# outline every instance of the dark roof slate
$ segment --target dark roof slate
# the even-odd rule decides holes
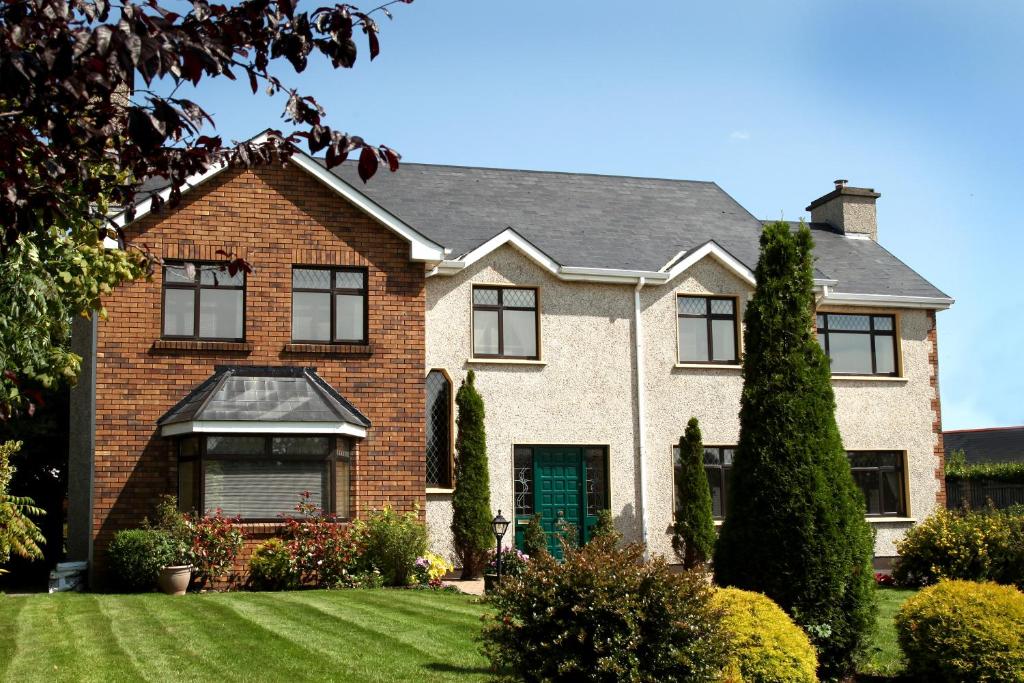
[[[943,433],[945,454],[948,459],[955,450],[964,450],[968,464],[990,462],[994,463],[1009,462],[1024,462],[1024,426],[1013,427],[947,431]]]
[[[355,407],[317,375],[314,368],[286,367],[217,366],[213,375],[199,385],[158,420],[157,424],[163,426],[177,423],[202,420],[208,421],[344,422],[364,427],[370,427],[370,421]]]
[[[752,270],[756,267],[762,223],[713,182],[403,163],[398,173],[381,172],[365,185],[358,177],[354,163],[347,162],[331,171],[420,233],[450,250],[454,260],[510,227],[562,266],[658,271],[681,251],[689,251],[712,240]],[[810,224],[815,238],[816,274],[817,278],[838,280],[835,291],[848,293],[937,297],[947,296],[873,240],[848,239],[825,224]],[[141,196],[167,185],[161,178],[144,184]]]

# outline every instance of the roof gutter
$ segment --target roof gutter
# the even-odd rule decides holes
[[[641,539],[644,549],[645,559],[648,555],[648,512],[646,502],[646,495],[647,479],[646,472],[645,395],[645,380],[643,346],[643,327],[641,313],[641,304],[640,291],[645,286],[646,278],[641,276],[637,281],[634,290],[635,354],[636,365],[637,429],[639,484],[638,505],[640,509]]]

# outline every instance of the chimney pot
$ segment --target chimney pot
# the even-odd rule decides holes
[[[844,179],[836,179],[834,182],[836,190],[839,190],[843,188],[848,184],[848,180]]]

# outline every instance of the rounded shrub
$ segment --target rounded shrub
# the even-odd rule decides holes
[[[907,668],[913,679],[942,682],[964,681],[987,682],[1024,681],[1024,595],[1014,587],[949,579],[925,589],[905,602],[895,618],[898,640],[907,660]]]
[[[294,587],[298,584],[296,568],[287,545],[281,539],[272,538],[259,545],[254,551],[249,563],[249,586],[256,590],[267,590],[271,591],[286,590]]]
[[[174,544],[167,532],[156,529],[130,529],[117,532],[107,550],[107,559],[118,588],[130,592],[148,591],[154,588],[160,571],[163,567],[173,564]]]
[[[643,562],[643,546],[632,544],[618,549],[611,535],[596,538],[581,548],[566,546],[562,563],[544,552],[531,560],[520,577],[508,577],[488,599],[494,613],[487,616],[482,635],[485,652],[496,669],[526,681],[582,681],[599,682],[638,681],[689,682],[718,681],[726,661],[727,636],[723,628],[721,611],[712,606],[713,589],[704,573],[694,571],[673,573],[663,559]]]
[[[809,683],[817,681],[817,655],[807,635],[778,605],[762,594],[736,589],[727,588],[716,591],[712,603],[724,612],[724,627],[729,635],[730,661],[726,668],[725,680],[729,683]]]

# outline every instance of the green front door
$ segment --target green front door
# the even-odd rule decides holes
[[[535,447],[534,455],[535,511],[541,515],[541,524],[546,534],[549,551],[557,558],[562,558],[562,547],[559,541],[560,521],[567,523],[580,535],[582,531],[581,520],[585,514],[583,507],[585,503],[583,492],[582,449],[575,447],[559,447]],[[577,542],[583,541],[581,535]]]

